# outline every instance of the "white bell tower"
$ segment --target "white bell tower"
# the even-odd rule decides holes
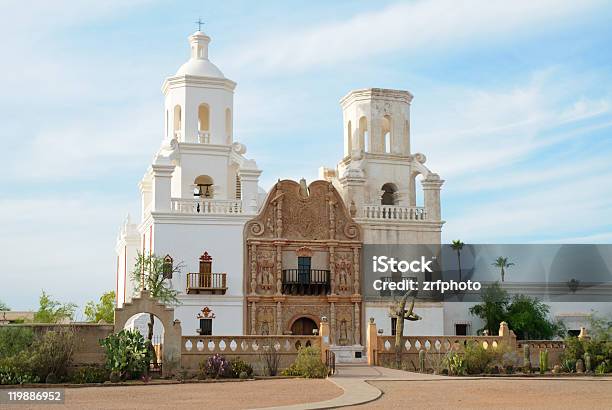
[[[321,177],[332,181],[341,193],[347,205],[357,220],[364,228],[364,242],[371,243],[439,243],[441,226],[440,191],[443,181],[425,166],[426,156],[419,153],[412,154],[410,140],[410,107],[413,97],[408,91],[376,88],[353,90],[340,100],[343,114],[344,134],[344,157],[338,164],[336,170],[323,169]],[[418,204],[417,181],[420,177],[423,191],[423,202]]]
[[[208,48],[211,38],[201,31],[197,31],[189,37],[190,49],[190,59],[180,67],[174,76],[167,78],[162,87],[165,98],[165,137],[169,139],[176,138],[179,142],[198,143],[207,143],[221,145],[231,145],[233,141],[233,95],[236,83],[226,78],[220,70],[208,59]]]

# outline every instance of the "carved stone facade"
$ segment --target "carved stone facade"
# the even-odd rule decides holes
[[[362,318],[362,304],[360,258],[362,245],[361,230],[354,221],[336,189],[328,181],[315,181],[308,186],[303,180],[299,183],[289,180],[278,181],[272,189],[259,215],[246,224],[245,231],[245,334],[289,334],[312,331],[309,323],[314,322],[317,326],[322,317],[327,317],[330,323],[332,343],[340,345],[360,345],[362,339],[360,322]]]

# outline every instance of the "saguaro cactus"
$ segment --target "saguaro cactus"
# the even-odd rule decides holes
[[[585,352],[584,357],[584,363],[586,372],[589,373],[592,371],[592,367],[591,358],[590,354],[587,352]]]
[[[406,304],[408,297],[414,292],[407,292],[400,301],[396,301],[390,308],[390,316],[397,318],[396,324],[395,351],[396,367],[401,370],[402,346],[402,340],[405,320],[410,321],[416,321],[421,320],[420,316],[413,312],[415,302],[415,298],[414,296],[408,309],[406,309]]]
[[[524,356],[523,361],[523,366],[524,370],[528,372],[531,370],[530,353],[530,348],[528,344],[523,345]]]
[[[548,351],[546,348],[544,351],[540,351],[539,354],[539,364],[540,374],[544,374],[548,369]]]
[[[419,371],[422,373],[426,372],[425,371],[425,357],[426,353],[425,350],[421,349],[419,351]]]

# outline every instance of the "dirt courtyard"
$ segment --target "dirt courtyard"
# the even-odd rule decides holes
[[[340,395],[344,392],[332,382],[320,379],[276,379],[239,382],[215,383],[198,383],[138,386],[96,387],[74,388],[66,389],[65,405],[26,406],[19,404],[18,409],[32,408],[73,409],[234,409],[242,409],[303,403],[330,399]]]
[[[461,408],[474,409],[606,409],[612,408],[612,378],[590,379],[578,378],[557,380],[503,378],[492,379],[465,380],[450,378],[445,380],[423,381],[370,381],[369,383],[383,391],[383,396],[377,400],[363,405],[350,407],[364,409],[407,409],[411,408],[428,409],[457,409]]]

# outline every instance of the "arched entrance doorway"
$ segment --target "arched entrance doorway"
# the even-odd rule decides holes
[[[313,336],[313,329],[319,329],[315,321],[307,317],[300,317],[294,321],[291,327],[291,331],[293,335],[304,335]]]

